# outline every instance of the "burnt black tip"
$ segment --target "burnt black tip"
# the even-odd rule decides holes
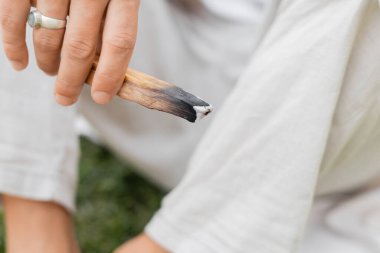
[[[194,123],[197,119],[197,113],[194,108],[194,106],[211,106],[201,99],[189,93],[178,87],[171,87],[161,91],[166,95],[165,98],[170,105],[172,105],[170,109],[170,113],[183,118],[190,122]]]

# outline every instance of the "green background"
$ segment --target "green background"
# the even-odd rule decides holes
[[[77,212],[75,216],[76,231],[81,247],[83,253],[105,253],[110,252],[126,240],[141,232],[144,226],[159,207],[160,201],[165,193],[133,172],[132,166],[123,162],[111,154],[106,148],[98,146],[81,137],[81,146],[82,154],[80,162],[80,178],[77,201]],[[1,217],[0,232],[0,253],[4,253],[4,230],[3,219]],[[4,215],[1,210],[0,216]]]

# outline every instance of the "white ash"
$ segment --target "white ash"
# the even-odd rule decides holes
[[[213,108],[211,105],[207,105],[209,106],[193,106],[194,111],[195,110],[197,115],[196,120],[196,121],[201,119],[205,117],[207,115],[212,112]]]

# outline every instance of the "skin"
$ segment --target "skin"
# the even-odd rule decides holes
[[[26,252],[33,253],[47,253],[51,252],[60,253],[79,253],[79,249],[74,234],[70,214],[61,206],[52,202],[48,202],[34,201],[7,195],[3,195],[2,199],[4,204],[6,233],[6,253],[21,253]]]
[[[80,251],[75,236],[70,213],[67,212],[65,208],[53,202],[35,201],[8,195],[3,195],[2,200],[4,204],[6,233],[6,253],[24,253],[27,248],[29,253],[79,253]],[[125,243],[116,249],[113,253],[170,253],[145,234],[142,234]]]
[[[146,234],[142,234],[127,242],[114,251],[114,253],[169,253],[169,251],[167,251],[158,244],[147,235]]]
[[[139,0],[11,0],[0,0],[0,25],[5,53],[15,70],[20,71],[26,68],[28,64],[28,50],[26,44],[26,22],[31,6],[36,7],[44,15],[52,18],[65,19],[70,12],[69,24],[66,29],[52,30],[42,28],[33,30],[33,41],[37,64],[41,70],[50,75],[57,75],[55,86],[55,98],[58,103],[65,106],[72,105],[77,101],[96,54],[100,53],[99,62],[92,86],[91,94],[95,102],[102,104],[108,103],[121,87],[134,47],[137,33]],[[5,195],[3,197],[7,235],[7,253],[25,252],[27,248],[29,253],[48,253],[52,252],[61,253],[79,253],[79,248],[75,239],[70,214],[61,206],[53,202],[34,201]],[[115,249],[115,253],[169,253],[146,235],[143,234]]]
[[[33,30],[33,38],[36,58],[39,68],[49,75],[57,75],[55,86],[55,96],[58,103],[65,106],[74,104],[77,100],[96,54],[97,49],[101,49],[99,64],[92,87],[91,93],[94,101],[100,104],[104,104],[110,101],[120,88],[133,51],[136,39],[138,19],[139,0],[33,0],[0,0],[0,16],[3,44],[6,55],[15,70],[22,70],[28,66],[28,51],[25,41],[26,21],[31,6],[35,6],[45,16],[64,20],[70,11],[70,17],[69,24],[66,29],[56,30],[50,30],[42,28]],[[101,27],[104,23],[104,32],[101,34]]]
[[[75,236],[70,213],[63,207],[53,202],[35,201],[8,195],[3,195],[2,200],[4,204],[5,216],[5,225],[7,230],[6,239],[7,253],[24,253],[27,248],[29,253],[79,253],[80,251]],[[145,234],[142,234],[125,243],[116,249],[113,253],[170,253],[167,251]]]

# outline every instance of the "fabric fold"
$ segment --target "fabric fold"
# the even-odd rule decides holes
[[[223,107],[194,155],[187,174],[181,183],[165,200],[161,209],[146,228],[148,234],[171,251],[176,253],[199,252],[247,252],[248,248],[263,253],[276,253],[295,252],[301,239],[312,201],[319,172],[328,140],[333,119],[340,96],[355,39],[369,1],[311,1],[300,0],[282,2],[275,21],[259,47],[252,62]]]

